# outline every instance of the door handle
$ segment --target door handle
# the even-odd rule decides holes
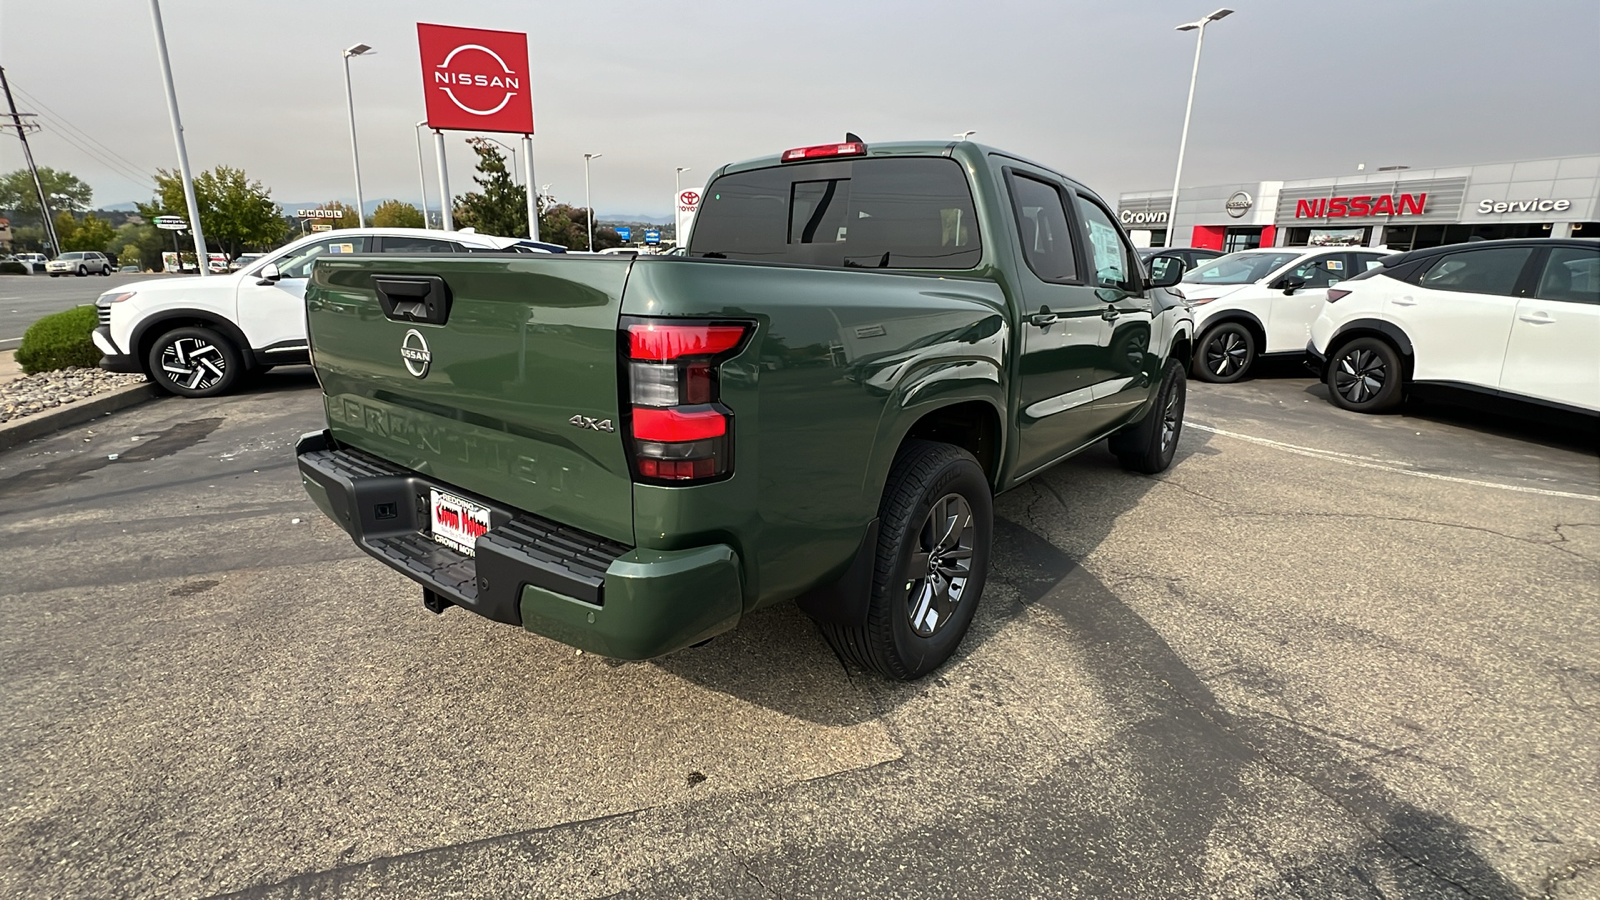
[[[1109,322],[1115,320],[1120,317],[1120,311],[1114,308],[1107,308],[1101,312],[1101,318]]]
[[[1392,301],[1395,305],[1404,306],[1412,306],[1417,305],[1417,302],[1409,296],[1398,298]]]
[[[1551,324],[1556,321],[1544,312],[1536,315],[1522,315],[1518,316],[1518,320],[1534,324]]]
[[[1040,312],[1030,315],[1029,320],[1030,324],[1041,327],[1045,327],[1053,324],[1059,319],[1057,315],[1049,311],[1048,307],[1041,307]]]

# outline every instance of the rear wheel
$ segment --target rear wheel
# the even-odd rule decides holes
[[[1186,398],[1186,382],[1183,366],[1170,358],[1165,365],[1162,381],[1153,407],[1143,419],[1112,436],[1108,445],[1124,468],[1146,474],[1156,474],[1166,470],[1172,463],[1181,434]]]
[[[112,273],[111,267],[108,265],[103,266],[100,274],[104,277],[109,277]]]
[[[147,361],[152,380],[163,389],[186,397],[209,397],[225,393],[235,384],[243,368],[238,350],[225,338],[210,329],[201,327],[182,327],[163,334],[150,349]]]
[[[1398,351],[1386,341],[1373,337],[1361,337],[1342,345],[1331,355],[1326,377],[1330,398],[1334,404],[1348,410],[1366,413],[1379,413],[1395,408],[1403,398],[1403,372]]]
[[[1242,379],[1253,364],[1257,352],[1255,338],[1249,329],[1239,322],[1224,322],[1210,328],[1201,336],[1193,365],[1193,371],[1196,377],[1204,381],[1215,383],[1231,383]]]
[[[912,680],[931,673],[951,657],[969,628],[984,585],[992,533],[992,494],[985,474],[971,454],[952,445],[916,440],[907,443],[895,460],[880,508],[880,531],[866,625],[858,627],[820,622],[823,634],[842,658],[895,679]]]

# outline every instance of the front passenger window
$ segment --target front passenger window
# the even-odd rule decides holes
[[[363,236],[330,238],[314,242],[297,248],[276,261],[282,279],[301,279],[308,278],[312,266],[317,258],[329,255],[343,255],[364,252],[369,238]]]
[[[1133,254],[1123,241],[1119,230],[1113,222],[1109,214],[1096,203],[1080,195],[1080,204],[1086,225],[1094,261],[1096,287],[1129,289],[1136,269],[1132,263]]]
[[[1287,273],[1287,277],[1305,281],[1304,288],[1311,289],[1326,288],[1336,284],[1348,276],[1342,256],[1330,255],[1305,261]]]

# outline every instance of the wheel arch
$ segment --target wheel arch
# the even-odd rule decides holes
[[[1237,322],[1245,326],[1251,333],[1257,345],[1257,356],[1264,352],[1266,344],[1266,335],[1264,323],[1253,313],[1243,309],[1236,309],[1222,312],[1206,320],[1203,325],[1197,325],[1196,331],[1199,336],[1196,343],[1214,328],[1226,323]]]
[[[1361,337],[1372,337],[1384,340],[1393,345],[1400,354],[1405,382],[1411,381],[1414,368],[1414,351],[1408,336],[1398,325],[1382,319],[1362,318],[1341,325],[1329,338],[1319,374],[1321,380],[1326,380],[1328,369],[1337,351],[1343,344]]]
[[[196,309],[171,309],[152,316],[139,323],[134,330],[130,341],[132,351],[148,375],[148,355],[155,341],[163,334],[176,328],[189,327],[200,327],[213,329],[233,343],[247,369],[253,367],[251,348],[248,340],[236,324],[213,312]]]

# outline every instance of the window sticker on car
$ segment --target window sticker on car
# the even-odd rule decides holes
[[[1344,267],[1344,261],[1337,259],[1330,259],[1326,261],[1326,267],[1331,271],[1342,271]]]
[[[331,245],[328,251],[332,254],[354,254],[353,243],[336,243]]]

